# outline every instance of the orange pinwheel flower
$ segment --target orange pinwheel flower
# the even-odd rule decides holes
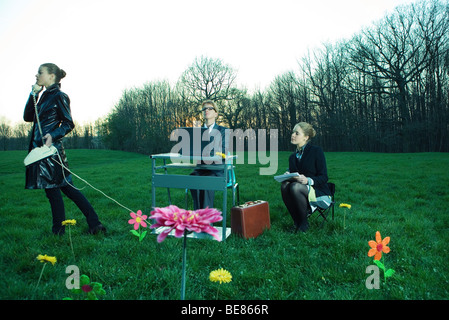
[[[374,260],[380,260],[382,255],[382,251],[384,253],[390,253],[390,248],[386,245],[390,242],[390,237],[385,237],[382,241],[381,235],[379,231],[377,231],[376,234],[376,241],[370,240],[368,243],[371,248],[368,253],[369,258],[370,257],[374,256]]]

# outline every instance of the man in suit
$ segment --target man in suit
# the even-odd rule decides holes
[[[216,148],[212,149],[211,153],[221,152],[223,154],[227,155],[227,143],[228,141],[225,127],[216,124],[216,120],[219,114],[218,106],[212,101],[209,100],[202,102],[201,109],[204,120],[204,126],[208,128],[212,139],[215,139],[221,136],[221,150],[217,150]],[[194,204],[194,210],[206,208],[206,207],[213,208],[214,196],[214,190],[201,190],[191,189],[191,192]],[[200,169],[202,168],[194,170],[190,175],[205,176],[223,176],[223,170],[216,170]],[[215,154],[211,154],[213,157]]]

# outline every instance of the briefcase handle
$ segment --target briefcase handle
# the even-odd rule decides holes
[[[257,204],[264,202],[266,201],[261,200],[257,200],[255,201],[250,201],[244,203],[244,204],[237,206],[240,208],[244,208]]]

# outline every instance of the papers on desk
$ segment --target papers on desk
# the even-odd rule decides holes
[[[217,164],[221,164],[223,160],[224,159],[220,156],[216,155],[211,157],[201,156],[187,156],[177,153],[166,153],[162,154],[158,154],[149,156],[152,158],[170,159],[173,163],[178,163],[194,161],[202,161],[209,164],[215,163]]]
[[[181,157],[181,154],[177,153],[167,153],[163,155],[166,155],[164,156],[173,157]]]
[[[201,233],[192,232],[188,232],[187,234],[187,238],[201,239],[214,240],[215,238],[211,235],[205,232]],[[221,239],[224,239],[229,237],[231,233],[231,228],[226,227],[224,238],[223,235],[223,227],[219,227],[218,226],[214,227],[218,230],[220,240]],[[154,229],[150,232],[153,234],[159,234],[168,228],[166,227],[161,227]],[[175,234],[175,230],[173,230],[167,235],[170,236],[174,236]]]
[[[294,177],[298,177],[299,175],[299,173],[295,172],[294,173],[290,173],[276,176],[274,176],[274,179],[279,182],[283,182],[284,181],[290,179]]]

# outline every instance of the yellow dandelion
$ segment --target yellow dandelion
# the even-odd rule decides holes
[[[38,260],[43,263],[42,269],[36,286],[35,289],[35,290],[37,289],[43,274],[45,267],[47,264],[47,262],[51,262],[53,266],[55,264],[57,260],[56,257],[55,257],[44,255],[39,254],[36,258]]]
[[[52,256],[43,255],[39,254],[36,259],[43,263],[45,262],[49,262],[52,263],[53,266],[57,261],[56,257]]]
[[[218,152],[214,153],[218,156],[222,157],[224,160],[226,157],[226,155],[225,154],[220,152]]]
[[[341,207],[345,207],[349,209],[351,208],[351,205],[350,204],[342,203],[338,206]]]
[[[65,220],[62,222],[62,226],[70,225],[73,226],[76,224],[76,220],[74,219],[70,220]]]
[[[221,268],[222,269],[215,270],[210,273],[209,277],[210,281],[214,282],[227,283],[231,282],[232,280],[232,276],[230,272]]]

